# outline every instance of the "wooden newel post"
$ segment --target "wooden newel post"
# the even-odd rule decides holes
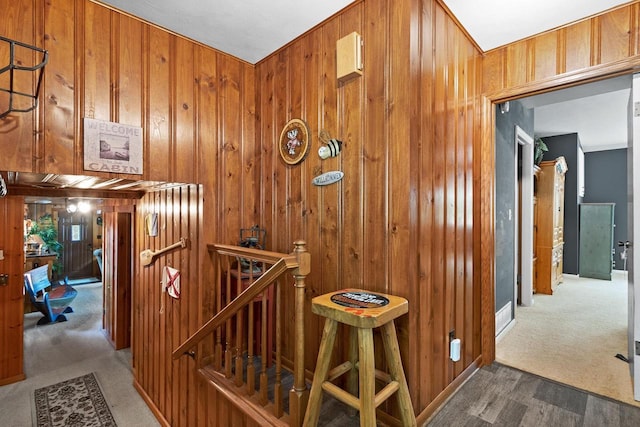
[[[304,334],[305,287],[305,277],[310,273],[310,255],[307,250],[305,241],[299,240],[294,242],[295,247],[293,252],[296,256],[298,263],[298,267],[293,273],[295,280],[295,344],[294,367],[294,383],[292,388],[289,393],[290,405],[290,425],[297,427],[302,426],[308,401],[309,393],[305,381],[304,352],[305,339]]]

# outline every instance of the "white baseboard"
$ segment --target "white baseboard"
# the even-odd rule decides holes
[[[497,335],[510,323],[513,318],[512,308],[512,304],[513,303],[509,302],[503,306],[495,315],[495,330]]]

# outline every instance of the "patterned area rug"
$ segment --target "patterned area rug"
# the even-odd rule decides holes
[[[101,426],[106,427],[115,427],[116,424],[101,391],[100,387],[94,374],[90,373],[86,375],[35,390],[35,398],[37,427],[49,427],[62,426],[85,427]]]

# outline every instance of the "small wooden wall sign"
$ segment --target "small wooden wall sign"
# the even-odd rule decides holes
[[[338,182],[343,178],[344,174],[342,171],[329,171],[313,178],[312,183],[317,186],[322,186],[327,185]]]

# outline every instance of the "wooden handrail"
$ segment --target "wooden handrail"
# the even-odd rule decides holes
[[[275,331],[275,378],[273,392],[274,396],[272,414],[279,419],[283,414],[283,393],[280,373],[282,368],[281,355],[282,342],[281,331],[281,290],[280,277],[289,270],[294,280],[293,286],[294,306],[286,309],[294,311],[294,329],[293,370],[294,382],[289,391],[289,426],[302,427],[309,391],[306,385],[304,358],[305,279],[310,273],[310,255],[303,240],[296,240],[293,252],[286,254],[223,244],[208,244],[207,248],[216,264],[217,313],[171,353],[174,360],[185,354],[195,356],[190,350],[211,334],[216,334],[216,340],[212,368],[226,378],[231,378],[235,364],[235,380],[232,384],[240,387],[243,383],[243,370],[246,363],[247,381],[245,385],[249,396],[255,391],[253,380],[256,374],[253,362],[253,311],[252,302],[262,301],[261,354],[260,391],[259,404],[265,406],[268,402],[267,391],[268,387],[267,370],[268,359],[272,360],[272,345],[267,342],[267,334]],[[275,292],[275,328],[267,330],[267,297],[273,305],[274,296],[270,292],[271,285]],[[271,267],[267,270],[247,273],[241,271],[240,264],[241,259]],[[245,338],[243,312],[247,314],[249,325]],[[236,270],[231,269],[229,258],[238,260]],[[232,299],[234,291],[230,284],[235,278],[237,297]],[[243,345],[247,345],[247,357],[243,356]],[[226,257],[226,264],[223,268],[220,261]],[[234,315],[236,331],[232,331]],[[221,336],[226,340],[223,350]],[[226,272],[226,278],[221,275]]]
[[[230,304],[226,306],[211,319],[201,327],[172,353],[172,358],[177,359],[199,343],[203,339],[223,323],[239,311],[243,307],[249,304],[281,275],[288,270],[291,266],[296,267],[297,263],[295,255],[284,257],[277,257],[278,261],[255,281],[235,298]],[[245,252],[246,256],[250,253]],[[234,250],[233,254],[237,254]],[[250,256],[253,257],[253,252]]]
[[[294,268],[298,266],[298,261],[295,254],[284,254],[276,252],[272,252],[259,249],[220,244],[208,244],[207,247],[210,252],[216,252],[220,255],[236,256],[270,264],[274,264],[281,259],[286,259],[287,267],[289,269]]]

